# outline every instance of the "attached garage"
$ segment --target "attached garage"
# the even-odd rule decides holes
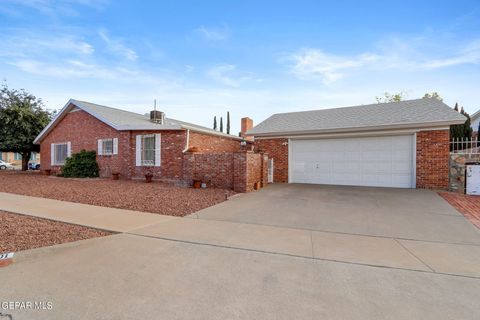
[[[321,139],[290,139],[290,183],[305,183],[339,185],[368,186],[410,188],[415,187],[414,171],[414,135],[401,135],[397,136],[383,136],[355,138]]]
[[[406,101],[297,112],[275,114],[247,131],[245,135],[254,137],[255,148],[266,153],[273,161],[273,182],[386,187],[409,188],[447,188],[449,181],[449,129],[451,125],[463,124],[466,118],[438,99],[429,98]]]

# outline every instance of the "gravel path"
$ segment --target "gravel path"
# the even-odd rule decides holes
[[[73,179],[49,176],[44,176],[38,173],[24,172],[10,172],[0,171],[0,192],[6,192],[67,201],[109,207],[127,209],[176,216],[184,216],[224,201],[226,193],[233,194],[233,192],[221,189],[198,189],[178,187],[169,184],[156,182],[148,184],[142,181],[99,179]]]
[[[105,231],[44,219],[26,216],[0,211],[0,253],[13,252],[64,243],[97,237],[111,235],[112,233]]]

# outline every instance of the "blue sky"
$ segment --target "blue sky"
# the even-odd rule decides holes
[[[71,98],[119,107],[142,113],[151,110],[154,98],[167,116],[210,126],[214,115],[225,115],[227,110],[231,111],[233,132],[238,131],[239,117],[250,116],[257,123],[274,113],[373,103],[384,92],[404,92],[407,98],[419,98],[426,92],[437,91],[451,107],[457,100],[471,114],[480,107],[480,3],[476,1],[241,1],[131,1],[93,0],[0,0],[0,76],[10,87],[23,88],[44,99],[48,108],[59,109]]]

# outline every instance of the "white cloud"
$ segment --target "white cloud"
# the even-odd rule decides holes
[[[453,50],[442,50],[436,46],[432,46],[429,40],[421,37],[402,39],[393,37],[381,42],[373,50],[356,55],[337,55],[329,53],[317,48],[304,48],[292,53],[284,55],[279,61],[288,64],[290,73],[299,79],[304,80],[321,79],[326,85],[341,79],[355,70],[387,70],[392,69],[413,71],[443,68],[458,65],[480,63],[480,40],[471,41],[459,49]]]
[[[112,39],[105,30],[100,30],[98,33],[99,35],[102,39],[107,45],[110,51],[111,51],[131,61],[133,61],[137,60],[138,56],[136,52],[132,49],[129,48],[123,44],[121,40],[117,39]]]
[[[303,49],[298,52],[289,55],[284,59],[292,62],[291,71],[298,79],[307,80],[318,78],[322,79],[326,83],[331,83],[343,77],[343,72],[350,69],[359,68],[371,63],[378,61],[379,57],[373,54],[364,54],[354,57],[350,57],[338,56],[326,53],[321,50],[308,48],[309,49]]]
[[[262,80],[255,78],[251,72],[239,71],[235,65],[231,64],[220,64],[210,68],[207,72],[207,76],[212,79],[226,86],[233,87],[238,87],[244,82],[249,80],[260,81]]]
[[[76,8],[78,6],[83,6],[93,8],[99,10],[104,8],[108,1],[109,0],[2,0],[2,7],[0,11],[8,15],[18,16],[22,14],[22,8],[28,8],[39,12],[42,14],[54,17],[61,15],[68,15],[66,16],[78,15]]]
[[[225,26],[221,28],[208,27],[204,26],[201,26],[195,30],[196,32],[200,34],[206,39],[212,41],[223,41],[228,39],[229,37],[230,31],[229,33],[229,28]]]

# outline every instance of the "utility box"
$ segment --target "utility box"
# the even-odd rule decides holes
[[[480,164],[476,165],[467,165],[466,170],[466,194],[471,195],[479,195],[480,197]]]

